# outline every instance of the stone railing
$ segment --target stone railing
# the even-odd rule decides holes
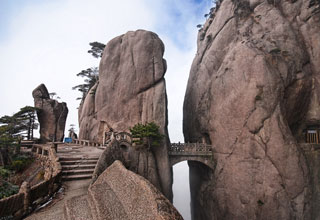
[[[83,140],[77,139],[73,139],[72,142],[73,143],[80,145],[87,146],[95,146],[93,147],[101,146],[101,144],[94,142],[93,142],[89,140]]]
[[[204,143],[171,143],[171,147],[169,150],[169,154],[172,155],[180,154],[191,155],[195,155],[206,154],[211,155],[212,153],[212,146]]]
[[[126,132],[118,132],[120,133],[115,133],[115,139],[118,141],[124,141],[130,143],[132,143],[132,138],[131,134],[130,134]]]
[[[35,140],[22,140],[20,144],[21,147],[25,147],[30,148],[34,145],[32,144],[35,144],[39,141]]]
[[[130,143],[131,145],[132,141],[132,138],[130,134],[126,132],[114,132],[112,136],[111,134],[110,137],[113,137],[104,141],[107,142],[104,144],[108,145],[112,140],[113,139],[115,139],[120,142],[124,141]],[[73,138],[72,143],[85,146],[91,146],[98,147],[103,145],[101,143],[97,143],[89,140],[74,139]]]
[[[39,145],[35,144],[32,148],[32,152],[40,159],[45,167],[45,180],[38,184],[31,187],[28,182],[23,182],[20,188],[19,193],[6,198],[0,200],[0,218],[8,216],[15,217],[12,219],[20,219],[27,214],[34,208],[48,200],[53,193],[58,190],[61,182],[61,165],[57,156],[54,144],[50,145]]]

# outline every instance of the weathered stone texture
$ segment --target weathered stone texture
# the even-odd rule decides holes
[[[112,164],[117,160],[122,162],[125,167],[131,171],[135,172],[135,173],[140,175],[145,178],[155,186],[159,189],[161,189],[157,168],[156,161],[153,152],[146,149],[137,149],[128,144],[120,143],[117,141],[113,141],[105,150],[100,157],[95,169],[93,176],[93,183],[98,176],[102,173]]]
[[[169,201],[155,187],[142,177],[126,169],[120,161],[115,161],[108,169],[101,174],[93,185],[89,187],[89,196],[96,211],[97,219],[168,219],[183,219],[178,212]]]
[[[32,93],[34,100],[34,106],[38,108],[37,114],[40,125],[40,139],[42,143],[54,140],[57,141],[63,141],[64,135],[65,125],[68,113],[68,109],[65,102],[60,103],[56,100],[50,99],[49,93],[45,85],[41,83]]]
[[[213,17],[208,19],[198,36],[198,50],[191,69],[184,104],[184,133],[186,142],[206,141],[214,146],[216,152],[214,156],[217,164],[215,170],[206,170],[197,163],[189,163],[191,176],[192,210],[193,219],[312,219],[310,210],[314,201],[310,199],[309,171],[305,159],[297,142],[304,141],[303,131],[308,125],[320,123],[319,101],[320,53],[320,29],[319,2],[311,0],[282,1],[252,0],[223,0]]]
[[[166,69],[166,61],[163,59],[164,47],[163,43],[155,33],[142,30],[132,31],[111,40],[106,46],[100,63],[99,72],[99,82],[88,94],[84,101],[81,105],[79,111],[79,123],[80,127],[79,138],[89,140],[100,143],[103,141],[103,134],[111,128],[115,131],[125,131],[129,132],[129,128],[138,123],[154,122],[160,126],[160,132],[168,137],[167,126],[167,101],[165,81],[164,76]],[[161,147],[154,149],[156,164],[155,175],[159,175],[160,183],[159,181],[160,190],[170,199],[172,199],[172,173],[168,157],[167,148],[169,145],[169,138],[166,138]]]
[[[310,205],[311,205],[311,212],[310,210],[311,219],[316,219],[316,220],[320,219],[320,211],[319,213],[320,207],[320,156],[320,147],[319,145],[307,144],[300,144],[301,148],[302,148],[310,171],[311,191],[311,199],[312,201]]]
[[[159,220],[170,220],[172,219],[179,220],[183,219],[167,198],[155,187],[148,181],[144,178],[126,169],[120,161],[115,161],[99,176],[96,182],[89,187],[88,196],[75,197],[67,201],[65,207],[65,215],[66,219],[82,219],[86,216],[91,219],[100,220],[100,219],[111,220],[148,220],[152,219]],[[78,213],[84,213],[81,215]]]

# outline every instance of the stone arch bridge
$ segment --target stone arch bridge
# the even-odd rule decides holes
[[[171,143],[168,153],[169,155],[170,165],[173,166],[178,163],[184,161],[197,161],[202,163],[206,165],[212,169],[214,169],[215,164],[213,160],[213,155],[212,146],[204,143],[182,143]],[[124,132],[116,132],[118,133],[108,134],[109,138],[106,139],[106,145],[111,142],[112,138],[116,140],[121,144],[128,146],[132,145],[133,139],[130,133]]]
[[[170,165],[173,166],[178,163],[184,161],[197,161],[202,163],[206,165],[212,169],[214,169],[215,165],[214,161],[213,160],[213,154],[212,147],[213,146],[202,143],[171,143],[171,148],[170,146],[168,154],[169,152]]]

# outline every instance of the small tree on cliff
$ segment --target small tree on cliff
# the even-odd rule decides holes
[[[88,44],[92,47],[90,48],[92,49],[88,50],[88,53],[92,54],[93,57],[97,58],[101,58],[103,54],[103,51],[106,45],[99,42],[92,42]]]
[[[134,127],[130,128],[130,133],[131,131],[132,136],[135,140],[133,141],[138,145],[143,145],[147,147],[149,149],[153,146],[159,146],[161,142],[161,141],[164,137],[164,135],[160,134],[159,127],[156,123],[152,122],[144,124],[137,123],[139,124],[134,125]]]
[[[82,97],[76,98],[79,99],[84,99],[87,94],[92,87],[98,82],[99,78],[98,72],[99,72],[97,67],[92,67],[85,70],[83,70],[79,73],[76,75],[85,78],[84,81],[85,83],[73,87],[72,89],[74,90],[76,89],[82,93]]]
[[[99,81],[99,71],[98,67],[92,67],[85,70],[83,70],[79,73],[76,75],[84,78],[84,83],[73,87],[74,88],[71,89],[80,91],[83,95],[80,97],[76,99],[78,100],[83,100],[86,96],[91,88]],[[99,42],[92,42],[88,44],[91,46],[91,49],[87,51],[95,58],[101,58],[103,54],[103,51],[105,47],[105,45]]]
[[[50,94],[49,92],[50,99],[54,99],[55,100],[60,99],[60,98],[57,94],[56,92],[51,92]]]

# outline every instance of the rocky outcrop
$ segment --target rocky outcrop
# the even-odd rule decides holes
[[[219,1],[216,9],[199,32],[197,53],[191,68],[184,104],[184,133],[186,142],[204,141],[213,145],[216,165],[214,170],[196,162],[189,162],[192,202],[192,215],[194,219],[316,219],[314,202],[318,201],[310,196],[312,184],[309,170],[298,143],[304,141],[304,129],[309,125],[320,123],[319,101],[320,59],[320,28],[319,1],[312,0],[276,1],[262,0],[225,0]]]
[[[156,34],[147,31],[139,30],[134,32],[129,32],[113,39],[106,45],[100,64],[99,71],[99,83],[92,88],[79,108],[79,125],[80,127],[79,138],[90,140],[94,142],[102,143],[105,131],[125,131],[129,132],[129,128],[138,123],[154,122],[160,126],[160,132],[167,137],[160,147],[156,148],[153,152],[155,156],[156,166],[155,175],[159,176],[159,188],[170,200],[172,197],[172,174],[167,151],[169,145],[169,141],[167,129],[167,101],[165,81],[164,76],[166,69],[166,63],[163,58],[164,46],[162,42]]]
[[[37,114],[40,126],[40,139],[42,143],[54,140],[57,141],[63,141],[64,135],[65,125],[68,113],[68,109],[65,102],[60,103],[56,100],[50,99],[49,93],[45,85],[41,83],[37,88],[33,90],[32,94],[34,99],[34,106],[39,109],[37,112]]]
[[[82,196],[70,199],[66,202],[65,209],[65,215],[66,219],[91,219],[124,220],[128,219],[147,220],[151,219],[168,220],[173,219],[178,220],[183,219],[176,209],[173,206],[155,187],[142,177],[126,169],[120,161],[116,161],[106,169],[98,178],[96,182],[89,187],[88,196]]]
[[[133,147],[129,144],[118,142],[117,140],[113,140],[101,155],[95,168],[93,176],[93,183],[97,179],[99,175],[104,172],[107,168],[117,160],[122,162],[125,167],[129,170],[134,172],[145,178],[155,186],[159,189],[161,189],[159,178],[157,174],[157,167],[155,158],[153,152],[148,150],[144,148],[140,149]]]

